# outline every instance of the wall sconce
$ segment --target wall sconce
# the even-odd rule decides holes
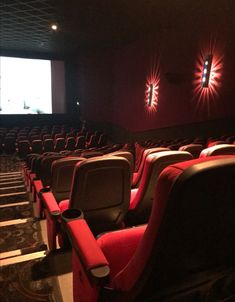
[[[157,111],[158,100],[159,86],[159,79],[157,78],[153,78],[151,79],[147,79],[145,94],[145,104],[148,111],[155,112]]]
[[[153,84],[149,84],[148,87],[148,91],[147,102],[147,106],[151,107],[152,106],[153,98]]]
[[[212,60],[213,56],[214,55],[210,54],[208,55],[207,55],[204,61],[202,76],[202,80],[201,81],[202,87],[207,88],[209,84],[210,78],[211,69],[212,65]]]

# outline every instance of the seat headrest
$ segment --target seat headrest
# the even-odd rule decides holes
[[[207,148],[201,151],[203,152],[200,153],[200,157],[214,156],[217,155],[224,155],[235,154],[235,145],[225,144],[221,144],[219,145],[215,145]]]

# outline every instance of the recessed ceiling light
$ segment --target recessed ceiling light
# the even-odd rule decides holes
[[[51,28],[53,31],[57,31],[58,29],[58,25],[54,23],[52,25],[51,23]]]

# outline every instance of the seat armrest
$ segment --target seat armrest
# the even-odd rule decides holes
[[[81,262],[84,267],[84,271],[88,273],[88,278],[93,280],[97,284],[101,284],[107,283],[109,274],[109,267],[108,262],[102,251],[98,245],[95,238],[91,232],[89,227],[84,219],[77,219],[79,220],[74,220],[67,223],[67,227],[69,236],[73,247],[79,257]]]
[[[37,178],[33,178],[33,185],[35,189],[36,193],[40,193],[39,192],[43,187],[42,181],[41,180]]]
[[[44,206],[47,210],[51,216],[56,217],[60,215],[61,213],[60,209],[56,200],[54,197],[54,196],[50,191],[48,192],[41,192],[41,199],[44,205]]]

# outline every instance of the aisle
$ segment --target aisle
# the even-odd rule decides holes
[[[22,163],[17,157],[11,156],[0,156],[0,263],[1,267],[0,276],[0,302],[11,302],[15,301],[20,302],[31,302],[36,301],[49,302],[62,302],[61,292],[60,291],[57,278],[52,275],[53,268],[48,265],[46,269],[45,262],[48,255],[47,247],[44,243],[42,237],[40,223],[34,218],[33,209],[33,205],[29,198],[24,182],[22,170]]]

